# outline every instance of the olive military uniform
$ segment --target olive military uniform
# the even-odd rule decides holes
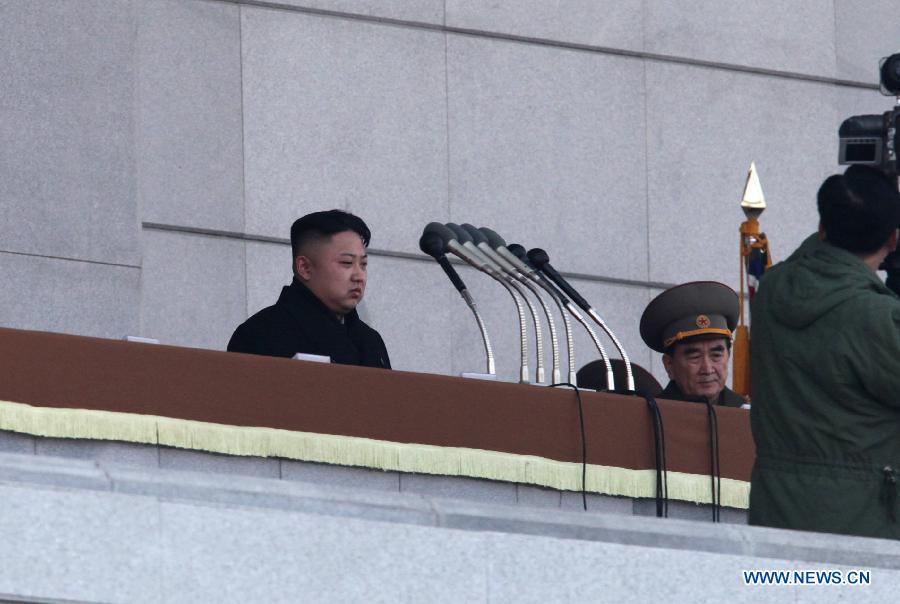
[[[896,471],[900,466],[900,300],[860,258],[811,235],[788,259],[767,271],[752,304],[751,348],[753,404],[750,417],[758,455],[751,475],[750,524],[887,538],[900,538],[900,524],[896,523]]]

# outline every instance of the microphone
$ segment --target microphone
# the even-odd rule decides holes
[[[561,382],[558,338],[554,320],[549,308],[540,295],[540,291],[529,279],[525,274],[529,269],[525,266],[513,255],[506,249],[504,240],[494,230],[482,226],[478,231],[486,240],[485,244],[478,243],[485,252],[493,255],[495,261],[499,263],[510,276],[514,278],[531,291],[541,306],[546,317],[551,339],[552,360],[551,383],[556,384]],[[535,322],[536,330],[539,325]],[[543,369],[539,366],[538,371]]]
[[[543,356],[543,339],[540,318],[534,306],[519,283],[520,278],[513,267],[495,252],[488,244],[487,238],[479,229],[468,223],[460,225],[472,238],[474,244],[484,255],[497,266],[499,275],[510,285],[515,289],[527,306],[531,315],[535,330],[536,367],[535,376],[535,383],[543,383],[545,379]]]
[[[489,336],[476,304],[461,278],[450,263],[446,255],[444,240],[440,233],[445,227],[439,223],[431,223],[425,227],[419,242],[419,246],[422,251],[436,260],[440,265],[462,297],[474,315],[482,338],[486,356],[486,373],[492,377],[496,374],[494,356]]]
[[[574,339],[569,314],[576,318],[588,332],[592,340],[600,353],[602,359],[606,360],[605,350],[590,325],[586,323],[580,314],[561,291],[556,287],[554,283],[545,278],[532,264],[523,245],[516,243],[507,245],[507,250],[520,261],[521,265],[526,269],[525,274],[539,285],[549,294],[556,304],[564,323],[567,342],[569,378],[569,383],[577,386],[577,366],[574,348]],[[610,364],[607,370],[612,371]]]
[[[425,231],[422,235],[419,241],[420,250],[432,257],[437,261],[448,277],[454,286],[461,294],[467,290],[466,286],[456,271],[450,263],[444,252],[444,246],[441,238],[437,233]]]
[[[633,392],[635,388],[631,364],[628,356],[618,339],[599,314],[591,306],[551,265],[548,254],[543,249],[535,248],[528,251],[527,255],[534,266],[552,280],[558,286],[583,310],[596,322],[611,339],[622,357],[626,370],[627,389]],[[607,383],[611,385],[612,371],[611,366],[607,361]],[[610,385],[610,390],[614,390],[614,386]]]
[[[476,268],[486,273],[500,283],[511,295],[516,306],[519,321],[520,343],[520,371],[519,382],[524,383],[530,383],[530,373],[527,362],[527,325],[521,301],[515,291],[500,275],[500,269],[476,247],[470,235],[461,227],[454,223],[447,223],[442,230],[433,230],[443,237],[443,241],[447,249]]]

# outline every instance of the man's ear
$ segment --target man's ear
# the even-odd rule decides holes
[[[818,228],[818,232],[819,240],[822,241],[826,241],[826,232],[823,224],[820,221]]]
[[[310,258],[304,255],[299,255],[294,258],[294,269],[295,275],[303,281],[307,281],[311,278],[312,266],[312,262]]]
[[[662,360],[665,370],[667,374],[670,379],[674,379],[672,373],[671,364],[672,366],[673,359],[671,355],[664,353],[662,356]]]
[[[892,233],[888,240],[886,244],[889,251],[892,252],[896,250],[898,245],[898,238],[900,238],[900,230],[895,229]]]

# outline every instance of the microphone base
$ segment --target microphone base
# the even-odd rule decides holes
[[[478,379],[492,381],[497,381],[497,375],[495,374],[474,372],[462,372],[459,377],[474,379]]]

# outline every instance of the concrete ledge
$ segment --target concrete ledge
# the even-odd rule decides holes
[[[4,485],[30,489],[54,489],[99,491],[169,501],[189,502],[195,505],[267,509],[318,515],[481,532],[493,532],[659,548],[873,568],[900,569],[900,542],[713,523],[559,510],[536,509],[445,499],[410,493],[396,493],[260,478],[132,467],[107,463],[15,454],[0,454],[0,480]]]
[[[387,472],[368,468],[343,466],[284,459],[234,456],[161,446],[109,441],[36,437],[0,430],[0,452],[23,453],[93,461],[105,467],[109,464],[126,467],[200,472],[204,474],[237,475],[252,478],[280,479],[287,482],[302,482],[439,498],[445,498],[521,507],[583,511],[581,492],[563,492],[537,486],[456,476],[438,476],[409,473]],[[655,516],[655,499],[636,499],[588,493],[588,512],[648,516]],[[711,506],[677,501],[669,501],[669,517],[707,522],[711,520]],[[746,510],[723,508],[721,518],[724,523],[747,524]]]

